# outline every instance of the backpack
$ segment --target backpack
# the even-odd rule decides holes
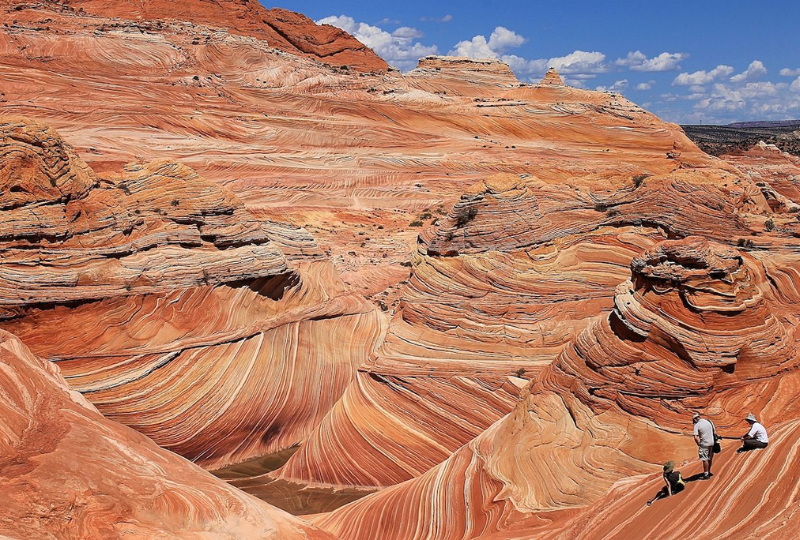
[[[713,441],[714,441],[712,448],[712,452],[715,454],[721,453],[721,443],[720,445],[721,438],[717,435],[714,423],[709,420],[712,426]]]

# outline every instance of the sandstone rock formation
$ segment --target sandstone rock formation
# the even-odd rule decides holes
[[[231,192],[201,179],[187,167],[167,162],[132,165],[114,180],[101,181],[50,128],[20,119],[0,120],[0,168],[4,195],[1,269],[3,326],[31,345],[35,353],[58,364],[73,389],[83,392],[107,417],[136,428],[162,446],[210,467],[287,448],[303,440],[340,396],[354,376],[356,367],[368,356],[381,329],[376,310],[364,300],[348,292],[334,270],[304,230],[255,219]]]
[[[0,536],[12,538],[198,538],[202,537],[284,539],[288,538],[321,539],[333,537],[227,485],[184,459],[160,448],[147,438],[131,429],[103,418],[85,398],[70,389],[54,364],[36,357],[20,341],[4,331],[0,331],[0,431],[4,435],[0,441]]]
[[[543,86],[563,86],[564,82],[560,75],[555,68],[550,67],[547,71],[545,75],[539,84]]]
[[[272,47],[294,54],[305,56],[338,66],[344,66],[365,72],[387,70],[388,64],[370,49],[342,30],[329,25],[317,25],[304,15],[280,8],[266,9],[256,0],[197,0],[182,4],[178,12],[173,2],[162,0],[123,0],[119,2],[110,2],[94,0],[63,0],[52,3],[64,11],[114,19],[125,19],[137,21],[164,21],[181,20],[209,26],[225,28],[233,33],[266,41]],[[25,5],[15,0],[3,0],[0,4]]]
[[[784,425],[791,434],[800,412],[793,397],[799,381],[796,329],[786,327],[782,321],[798,322],[795,313],[769,290],[762,266],[733,249],[692,236],[684,240],[662,242],[632,261],[632,279],[616,288],[614,311],[590,324],[526,390],[514,410],[438,466],[419,477],[367,497],[317,519],[322,526],[344,538],[363,538],[398,531],[397,538],[472,538],[510,528],[512,523],[548,519],[546,513],[582,506],[603,497],[617,481],[655,469],[659,463],[674,457],[689,458],[695,449],[690,437],[681,434],[694,410],[708,410],[721,432],[729,435],[747,412],[756,410],[769,425]],[[756,507],[758,501],[750,499],[740,504],[743,509]],[[791,264],[796,270],[800,262],[795,256]]]
[[[687,513],[712,498],[736,512],[715,520],[710,535],[784,533],[795,523],[797,476],[778,473],[795,462],[798,372],[797,337],[800,274],[797,161],[764,146],[725,161],[701,153],[677,126],[663,122],[621,96],[570,88],[551,70],[539,85],[521,84],[503,63],[430,56],[409,74],[359,75],[274,48],[268,36],[236,30],[260,22],[143,13],[156,2],[88,14],[54,4],[15,4],[5,10],[17,20],[0,31],[0,69],[6,96],[0,111],[30,114],[53,123],[77,151],[41,125],[6,119],[0,154],[5,230],[0,225],[2,327],[18,335],[37,354],[58,364],[71,388],[79,390],[104,413],[209,468],[300,445],[278,471],[246,463],[236,484],[253,493],[307,488],[370,495],[340,508],[300,506],[319,526],[342,538],[624,537],[635,527],[697,536],[696,519]],[[743,415],[756,411],[776,436],[774,465],[753,467],[753,459],[723,457],[727,477],[768,490],[767,498],[737,497],[712,483],[687,493],[686,514],[637,513],[663,459],[689,463],[697,453],[688,431],[693,410],[706,410],[725,436],[739,436]]]

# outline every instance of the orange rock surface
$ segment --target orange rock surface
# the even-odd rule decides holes
[[[700,538],[766,534],[790,538],[797,499],[796,455],[800,283],[798,161],[766,145],[724,160],[704,155],[681,131],[618,95],[570,88],[553,69],[539,85],[521,84],[500,61],[427,56],[411,73],[356,74],[276,49],[247,1],[227,13],[180,17],[159,2],[64,7],[14,2],[3,8],[13,22],[0,30],[1,113],[23,114],[52,123],[76,149],[41,124],[5,117],[0,151],[1,191],[0,326],[17,335],[38,355],[58,365],[71,387],[83,393],[101,413],[210,468],[300,445],[283,466],[274,471],[253,465],[234,483],[255,494],[299,488],[374,494],[309,519],[339,538],[576,538],[691,535]],[[754,411],[775,437],[767,452],[735,457],[727,440],[713,481],[690,485],[685,493],[644,511],[644,501],[660,487],[659,464],[673,458],[688,475],[697,465],[689,418],[696,409],[708,413],[724,436],[741,436],[743,416]],[[707,532],[700,531],[696,508],[717,512]],[[305,512],[327,511],[327,505],[307,506]]]
[[[341,29],[328,25],[317,25],[304,15],[280,8],[266,9],[256,0],[198,0],[182,6],[178,12],[174,3],[167,0],[123,0],[115,2],[100,0],[66,0],[54,3],[54,8],[61,13],[112,19],[114,24],[120,19],[151,22],[180,20],[225,29],[234,34],[251,37],[267,42],[270,46],[290,53],[315,59],[337,66],[347,66],[363,72],[379,72],[387,70],[388,64],[367,47]],[[1,0],[0,5],[26,5],[16,0]]]
[[[160,448],[147,438],[131,429],[106,419],[80,394],[70,389],[55,364],[35,357],[17,338],[0,330],[0,432],[3,436],[0,440],[0,536],[12,538],[245,538],[276,539],[294,538],[325,539],[331,536],[231,487],[184,459]]]
[[[1,326],[30,344],[36,354],[57,363],[73,389],[81,391],[109,418],[136,428],[163,446],[211,468],[293,446],[305,438],[353,379],[356,367],[370,354],[381,327],[375,307],[347,290],[334,269],[303,229],[255,219],[230,191],[203,180],[187,167],[167,162],[131,165],[118,177],[102,182],[52,130],[40,124],[14,119],[0,121],[0,167],[4,196],[0,290]]]

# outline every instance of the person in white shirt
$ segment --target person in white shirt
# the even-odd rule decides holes
[[[712,424],[708,419],[704,418],[699,414],[695,413],[692,419],[694,426],[693,433],[695,441],[698,447],[698,455],[703,467],[703,472],[702,479],[707,480],[713,476],[711,469],[713,462],[714,429]]]
[[[743,443],[742,447],[737,450],[739,453],[756,449],[762,449],[768,447],[768,438],[766,430],[763,425],[758,422],[754,414],[750,414],[746,417],[746,421],[750,424],[750,430],[742,437]]]

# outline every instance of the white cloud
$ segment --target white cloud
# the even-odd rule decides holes
[[[387,17],[386,17],[375,23],[378,25],[396,24],[400,24],[401,21],[396,19],[391,19]]]
[[[644,91],[651,90],[655,83],[654,79],[646,82],[640,83],[636,85],[635,89],[639,91]]]
[[[497,26],[491,35],[488,44],[492,50],[500,51],[504,51],[510,48],[515,48],[520,46],[527,41],[524,37],[502,26]]]
[[[525,58],[514,55],[503,55],[499,58],[504,62],[507,63],[514,72],[519,75],[532,77],[543,76],[548,67],[547,59],[527,60]]]
[[[779,72],[781,76],[790,77],[795,77],[800,76],[800,68],[796,69],[783,68]]]
[[[527,41],[524,37],[502,26],[498,26],[492,33],[488,41],[484,35],[476,35],[470,40],[465,40],[457,43],[449,54],[455,56],[464,56],[475,59],[480,58],[500,58],[501,54],[510,48],[518,47]]]
[[[648,58],[645,54],[638,50],[634,52],[629,52],[626,58],[620,58],[615,61],[615,65],[628,67],[631,71],[654,72],[673,71],[681,68],[679,63],[690,56],[685,53],[672,53],[664,52],[652,58]]]
[[[415,39],[423,37],[423,33],[415,28],[409,27],[400,27],[392,32],[392,36],[403,39]]]
[[[422,33],[411,27],[402,27],[390,33],[378,27],[361,22],[357,22],[351,17],[342,15],[340,16],[329,16],[317,21],[316,24],[328,24],[340,28],[353,35],[357,39],[372,49],[390,64],[405,71],[415,67],[419,58],[439,52],[436,45],[427,46],[413,40],[422,37]]]
[[[420,20],[424,22],[434,22],[445,23],[449,22],[453,19],[453,15],[448,14],[444,16],[439,18],[433,17],[421,17]]]
[[[741,83],[755,80],[761,77],[767,73],[767,70],[761,61],[755,59],[748,67],[745,71],[730,78],[730,81],[734,83]]]
[[[723,65],[719,65],[711,71],[697,71],[693,73],[681,73],[675,78],[672,84],[678,86],[702,85],[710,83],[720,78],[729,76],[734,70],[731,66]]]
[[[766,81],[758,82],[750,82],[743,85],[739,84],[720,83],[714,84],[709,94],[699,96],[694,106],[695,112],[689,116],[692,120],[709,121],[716,123],[723,123],[727,121],[748,119],[771,120],[778,120],[797,115],[800,110],[800,95],[791,93],[793,89],[800,94],[800,76],[791,86],[787,83],[774,83]],[[688,100],[694,96],[687,96]]]
[[[604,63],[605,55],[599,52],[590,52],[577,50],[563,57],[551,58],[548,62],[548,67],[553,67],[562,74],[583,75],[591,75],[601,73],[605,73],[611,70],[610,66]]]
[[[613,85],[607,86],[600,86],[596,87],[596,90],[602,92],[616,92],[620,93],[624,91],[628,86],[628,80],[626,79],[616,81]]]

